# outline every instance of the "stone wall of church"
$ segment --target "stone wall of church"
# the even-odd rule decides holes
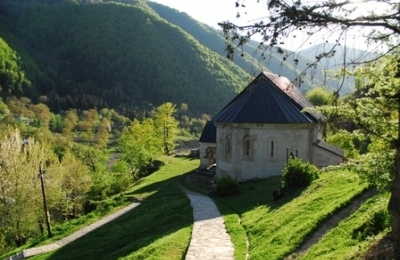
[[[200,168],[206,168],[210,165],[212,164],[216,157],[216,154],[209,153],[212,148],[215,152],[216,146],[216,144],[214,143],[200,143],[200,155],[199,153],[200,159]]]
[[[312,157],[312,143],[318,134],[315,124],[245,124],[229,125],[217,124],[217,173],[219,177],[228,174],[240,181],[243,180],[257,178],[266,178],[270,176],[280,175],[288,158],[292,152],[294,156],[301,158],[305,161],[310,161]]]

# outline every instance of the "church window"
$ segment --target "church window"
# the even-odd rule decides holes
[[[229,136],[227,136],[225,142],[226,140],[225,145],[225,153],[227,157],[229,157],[231,153],[231,141]]]
[[[245,136],[243,140],[243,154],[245,157],[249,157],[252,156],[252,140],[250,136]]]
[[[274,141],[271,141],[270,146],[270,156],[273,157],[274,157]]]

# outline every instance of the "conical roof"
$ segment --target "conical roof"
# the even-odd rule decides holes
[[[313,107],[300,90],[290,82],[287,78],[273,74],[263,72],[254,80],[226,106],[212,119],[217,123],[219,122],[230,123],[279,123],[283,124],[292,123],[306,123],[324,120],[324,116],[313,113],[302,113],[303,108],[309,107]]]

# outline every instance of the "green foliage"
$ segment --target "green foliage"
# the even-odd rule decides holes
[[[319,178],[319,172],[316,166],[315,166],[309,162],[304,163],[301,159],[297,158],[289,158],[288,162],[285,165],[282,175],[282,185],[285,187],[291,188],[306,187],[310,185],[314,180]]]
[[[1,178],[0,189],[0,221],[2,224],[2,230],[9,245],[17,246],[21,246],[29,239],[39,234],[38,222],[44,223],[43,216],[42,198],[40,178],[38,178],[39,169],[47,170],[43,180],[45,184],[48,197],[47,201],[49,209],[56,209],[57,202],[63,198],[61,194],[61,176],[56,158],[50,146],[44,143],[40,143],[31,138],[24,141],[19,131],[15,129],[9,128],[0,134],[0,174]]]
[[[133,115],[138,118],[146,102],[158,105],[168,100],[178,104],[187,102],[198,116],[201,112],[214,113],[220,108],[220,103],[229,101],[246,83],[248,76],[242,69],[225,59],[217,53],[210,51],[185,31],[163,19],[143,1],[133,1],[123,4],[112,1],[100,1],[95,3],[83,3],[77,4],[70,1],[59,1],[51,4],[40,2],[11,3],[8,12],[12,16],[17,36],[24,35],[18,41],[23,41],[41,67],[49,68],[44,76],[37,73],[30,79],[41,94],[49,97],[49,106],[54,110],[73,108],[85,109],[110,107],[124,109],[125,115]],[[54,80],[56,87],[49,83],[39,85],[38,82],[49,81],[49,77]],[[14,76],[19,80],[22,76]],[[12,59],[7,57],[6,61]]]
[[[395,172],[395,166],[393,162],[395,158],[396,151],[392,149],[387,149],[383,150],[377,151],[362,155],[356,160],[350,160],[350,162],[340,167],[345,168],[357,172],[362,180],[372,186],[376,187],[382,191],[387,191],[391,190],[393,180]]]
[[[239,187],[238,183],[235,179],[228,175],[218,178],[216,190],[216,194],[223,196],[227,196],[237,194],[239,191]]]
[[[330,134],[328,134],[327,139],[326,139],[328,143],[332,144],[344,150],[344,156],[348,158],[356,158],[359,156],[359,152],[356,147],[355,142],[360,141],[358,142],[363,141],[365,137],[361,132],[355,131],[351,133],[343,129],[340,129],[334,133]]]
[[[331,104],[334,98],[333,93],[331,93],[326,89],[320,87],[316,87],[311,90],[309,90],[306,94],[307,99],[315,106],[321,106]]]
[[[154,160],[161,154],[163,145],[163,136],[160,136],[156,128],[152,119],[146,119],[141,122],[135,119],[130,127],[127,131],[122,134],[118,142],[119,147],[121,154],[120,160],[125,161],[130,167],[132,173],[135,173],[138,169],[147,165]]]
[[[27,79],[25,71],[21,67],[21,61],[16,51],[11,49],[9,45],[0,37],[0,85],[3,91],[8,94],[23,94],[25,89],[31,86],[31,82]]]
[[[159,138],[163,138],[162,139],[165,155],[169,155],[171,151],[173,151],[176,145],[176,139],[178,131],[178,126],[179,122],[175,119],[174,115],[176,112],[176,106],[170,102],[167,102],[157,107],[156,112],[154,119],[154,124],[156,128]]]
[[[64,195],[64,199],[60,201],[62,212],[63,216],[71,216],[75,219],[77,217],[84,212],[82,207],[86,198],[87,193],[90,189],[93,184],[92,177],[91,173],[88,167],[74,157],[72,153],[68,151],[64,155],[61,161],[61,173],[63,177],[61,184]]]
[[[363,241],[369,239],[367,238],[373,237],[377,235],[386,229],[390,226],[390,216],[387,210],[379,210],[381,211],[373,212],[363,224],[353,230],[353,236],[352,234],[353,239],[355,239],[359,241]]]

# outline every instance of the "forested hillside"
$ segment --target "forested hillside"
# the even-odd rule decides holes
[[[250,42],[245,48],[243,57],[237,52],[233,63],[226,59],[225,45],[222,32],[195,21],[186,14],[155,3],[138,0],[112,1],[33,0],[19,1],[5,0],[0,3],[0,82],[3,98],[13,95],[29,97],[34,102],[45,102],[55,112],[72,108],[85,109],[109,107],[114,108],[127,115],[135,116],[164,102],[170,101],[177,104],[186,103],[195,117],[205,113],[213,115],[241,89],[246,86],[252,76],[256,76],[260,71],[267,70],[294,80],[312,60],[299,54],[294,54],[283,61],[283,55],[276,50],[264,55],[257,48],[257,42]],[[313,75],[303,75],[297,83],[304,91],[311,87],[323,85],[324,76],[319,67]]]
[[[311,66],[315,60],[316,56],[326,51],[325,49],[310,47],[311,53],[308,49],[297,53],[278,47],[264,46],[260,49],[259,42],[252,40],[243,47],[243,56],[241,51],[234,52],[233,62],[251,75],[256,76],[263,70],[267,70],[273,73],[284,76],[295,82],[299,86],[301,90],[305,92],[312,88],[322,86],[333,91],[337,90],[342,84],[342,80],[333,77],[330,72],[338,68],[331,65],[334,64],[340,64],[342,56],[340,52],[343,46],[337,46],[338,54],[327,62],[321,62]],[[226,55],[224,36],[222,32],[200,23],[194,20],[185,13],[167,7],[153,2],[148,2],[149,6],[157,12],[158,14],[169,22],[175,24],[195,37],[201,44],[222,55]],[[354,89],[354,82],[345,80],[340,92],[343,94],[351,93]],[[349,55],[349,60],[353,60],[353,57],[359,57],[359,50],[348,48],[347,55]],[[350,54],[357,53],[354,55]]]
[[[175,103],[187,103],[195,113],[214,113],[249,81],[249,76],[240,68],[218,54],[204,47],[193,37],[181,29],[163,20],[143,2],[136,1],[131,5],[111,2],[94,4],[84,4],[73,1],[59,1],[54,4],[48,1],[25,1],[21,2],[5,1],[2,7],[2,22],[8,27],[5,31],[9,36],[2,36],[2,60],[13,65],[3,65],[1,81],[3,96],[11,94],[36,96],[45,95],[49,100],[49,104],[52,110],[74,108],[86,109],[95,107],[99,108],[108,106],[131,112],[146,109],[150,104],[157,105],[169,100]],[[29,64],[30,59],[35,62]]]

